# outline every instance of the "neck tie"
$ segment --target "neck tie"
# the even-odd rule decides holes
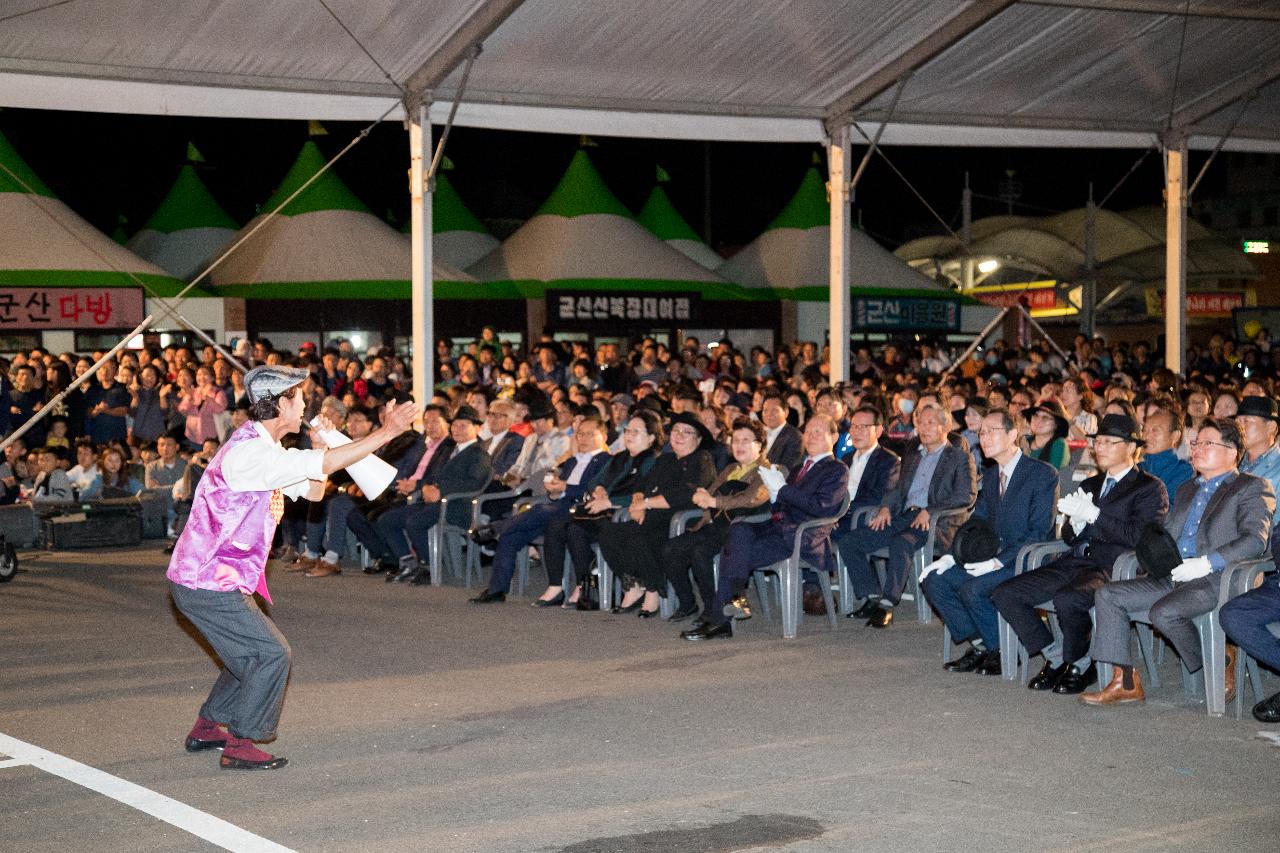
[[[1114,478],[1108,477],[1105,481],[1100,494],[1100,499],[1106,497],[1115,484]]]
[[[800,483],[813,465],[813,461],[811,458],[806,460],[796,478],[795,483]]]
[[[999,472],[999,495],[1002,499],[1004,497],[1007,486],[1007,475],[1003,468]]]

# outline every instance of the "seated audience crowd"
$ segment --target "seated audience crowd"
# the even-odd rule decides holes
[[[1143,700],[1142,679],[1131,653],[1131,623],[1150,624],[1194,674],[1204,666],[1196,618],[1214,609],[1236,569],[1280,553],[1278,349],[1262,334],[1242,347],[1219,335],[1188,353],[1185,377],[1169,371],[1145,343],[1110,345],[1078,335],[1070,353],[1039,343],[978,348],[957,363],[929,342],[857,348],[845,383],[831,384],[826,350],[806,341],[773,353],[687,339],[677,352],[648,337],[629,349],[541,339],[524,357],[487,327],[474,342],[437,342],[437,378],[420,423],[377,454],[396,470],[392,486],[371,499],[343,471],[329,480],[323,500],[290,502],[280,527],[276,562],[312,578],[339,575],[361,551],[364,573],[408,585],[430,584],[437,525],[471,538],[491,571],[476,605],[504,603],[523,560],[532,557],[547,579],[533,606],[592,609],[611,599],[592,571],[607,566],[621,593],[612,613],[690,623],[679,635],[690,642],[733,637],[734,623],[752,617],[746,593],[757,571],[799,553],[804,563],[803,607],[818,615],[832,606],[828,582],[847,572],[848,615],[873,629],[890,629],[900,602],[923,595],[961,650],[943,665],[953,673],[1002,674],[1002,620],[1033,666],[1029,687],[1101,706]],[[101,357],[31,351],[0,362],[0,432],[6,435],[48,404],[55,409],[7,447],[0,465],[0,502],[54,503],[128,496],[159,489],[172,496],[168,534],[175,537],[200,475],[229,433],[245,421],[247,404],[240,374],[213,348],[171,347],[124,351],[61,401],[54,398]],[[384,348],[360,356],[347,342],[280,353],[265,338],[236,352],[249,364],[287,363],[309,369],[307,419],[320,414],[354,439],[376,427],[383,404],[407,398],[411,383],[404,361]],[[1220,613],[1228,638],[1225,693],[1233,693],[1240,649],[1271,669],[1280,669],[1280,588],[1273,570],[1254,589],[1238,589]],[[1258,720],[1280,723],[1280,693],[1253,707]],[[1018,554],[1040,545],[1043,559],[1021,566]],[[1111,667],[1109,683],[1098,683],[1099,664]],[[304,446],[318,438],[306,432],[290,439]]]

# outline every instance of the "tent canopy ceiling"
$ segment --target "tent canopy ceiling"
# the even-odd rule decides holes
[[[870,134],[888,116],[887,144],[1099,146],[1147,146],[1170,125],[1195,147],[1210,147],[1234,123],[1230,148],[1280,151],[1280,8],[1268,0],[718,0],[649,0],[642,15],[626,0],[331,0],[328,5],[356,39],[312,0],[167,0],[89,0],[50,6],[46,0],[12,0],[0,32],[0,105],[33,108],[270,118],[372,119],[393,106],[402,94],[380,71],[433,97],[432,119],[441,120],[461,78],[461,62],[472,43],[483,41],[457,121],[463,125],[553,132],[675,138],[821,141],[825,122],[853,119]],[[897,81],[910,75],[890,116]]]

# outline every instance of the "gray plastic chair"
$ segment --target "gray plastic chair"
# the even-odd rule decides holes
[[[1207,713],[1211,716],[1222,716],[1225,712],[1225,652],[1226,638],[1220,623],[1219,611],[1228,601],[1244,592],[1242,581],[1275,568],[1269,556],[1252,560],[1239,561],[1224,567],[1217,604],[1213,609],[1193,620],[1200,637],[1203,662],[1202,681]],[[1140,634],[1139,648],[1146,660],[1149,680],[1154,688],[1159,686],[1152,649],[1146,638]],[[1199,695],[1202,679],[1197,679],[1182,666],[1184,688],[1189,695]],[[1131,622],[1136,626],[1150,626],[1150,617],[1147,610],[1131,615]],[[1241,667],[1237,666],[1237,706],[1241,705]]]
[[[967,518],[972,511],[972,506],[945,510],[930,511],[930,523],[925,542],[912,553],[912,564],[908,579],[908,592],[904,593],[903,598],[910,598],[914,600],[917,610],[917,618],[920,624],[929,624],[932,619],[932,610],[925,598],[919,583],[919,576],[926,565],[936,559],[935,542],[937,526],[942,519],[960,516]],[[869,556],[885,559],[889,556],[887,547],[875,552]]]
[[[1024,686],[1030,681],[1029,655],[1012,628],[1001,615],[997,617],[1001,646],[1002,679],[1010,681],[1017,680]],[[1052,540],[1047,542],[1029,544],[1021,548],[1015,560],[1015,576],[1039,567],[1052,557],[1071,550],[1062,540]],[[1052,601],[1040,603],[1038,608],[1051,614],[1050,623],[1055,635],[1059,634],[1056,621],[1052,616],[1054,609]]]
[[[827,620],[832,631],[836,628],[836,614],[829,572],[820,570],[803,560],[800,553],[804,533],[813,528],[836,524],[848,510],[849,499],[847,493],[838,511],[830,517],[816,519],[800,524],[795,532],[791,555],[787,559],[754,570],[753,574],[773,573],[777,575],[780,585],[779,600],[782,613],[783,635],[784,639],[795,639],[802,612],[801,577],[803,568],[810,568],[817,573],[827,611]],[[762,602],[767,596],[763,588],[758,588]]]
[[[440,501],[440,512],[437,523],[429,530],[429,564],[431,569],[433,586],[442,586],[446,561],[452,568],[452,573],[459,577],[470,577],[466,570],[471,552],[475,551],[478,562],[478,546],[468,537],[470,527],[449,523],[447,513],[450,502],[472,501],[483,493],[483,489],[444,495]]]
[[[1243,719],[1244,697],[1244,682],[1247,676],[1255,703],[1267,697],[1257,661],[1246,653],[1243,648],[1239,648],[1236,669],[1236,686],[1235,715],[1236,719]],[[1275,564],[1261,559],[1252,565],[1243,568],[1235,573],[1231,579],[1233,587],[1231,594],[1232,598],[1254,589],[1260,577],[1275,570]],[[1280,640],[1280,620],[1269,625],[1271,632]]]

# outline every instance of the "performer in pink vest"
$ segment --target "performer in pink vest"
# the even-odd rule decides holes
[[[167,575],[174,604],[206,638],[224,665],[184,744],[189,752],[221,748],[220,767],[230,769],[278,769],[288,762],[258,749],[253,742],[274,739],[292,654],[283,635],[258,607],[253,593],[272,603],[266,586],[265,565],[286,498],[320,500],[327,475],[374,452],[411,426],[416,410],[412,402],[386,406],[381,427],[366,437],[337,448],[305,450],[283,448],[279,439],[298,430],[305,405],[302,387],[308,376],[307,370],[268,365],[250,370],[243,379],[251,406],[249,421],[236,430],[208,465],[195,490],[189,519],[175,546]]]

